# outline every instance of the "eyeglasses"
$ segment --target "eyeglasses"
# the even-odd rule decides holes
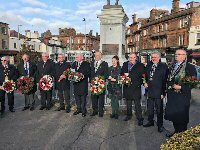
[[[6,62],[8,60],[1,60],[2,62]]]
[[[177,55],[186,55],[184,54],[174,54]]]

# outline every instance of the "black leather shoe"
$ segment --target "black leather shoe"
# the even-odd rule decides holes
[[[138,122],[138,126],[142,126],[143,124],[143,119],[139,119]]]
[[[169,138],[173,136],[174,135],[174,131],[173,133],[166,133],[166,137]]]
[[[94,112],[89,116],[94,116],[98,114]]]
[[[71,107],[67,107],[66,109],[66,113],[70,113],[71,109]]]
[[[122,120],[125,121],[131,120],[132,116],[127,116]]]
[[[10,112],[15,112],[15,110],[13,109],[9,109]]]
[[[34,107],[30,107],[30,111],[33,111],[34,109]]]
[[[46,108],[46,107],[41,106],[39,110],[42,110]]]
[[[158,131],[159,133],[163,132],[164,129],[163,126],[159,126],[158,129]]]
[[[82,112],[80,111],[76,111],[72,114],[75,115],[77,115]]]
[[[26,110],[29,109],[29,107],[25,107],[21,110],[24,111]]]
[[[110,117],[110,118],[114,118],[115,116],[115,114],[111,114]]]
[[[149,122],[146,124],[142,126],[144,127],[149,127],[154,126],[154,122]]]
[[[50,107],[46,107],[46,110],[50,110],[52,108]]]

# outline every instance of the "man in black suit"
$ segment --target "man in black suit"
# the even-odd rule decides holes
[[[196,78],[197,74],[195,67],[187,62],[187,58],[186,51],[181,49],[176,51],[175,55],[175,59],[176,61],[172,66],[169,71],[169,73],[167,81],[167,101],[165,113],[165,119],[173,122],[173,124],[175,131],[172,133],[166,134],[167,138],[171,136],[175,133],[183,132],[183,131],[187,130],[187,125],[189,121],[189,113],[191,94],[191,88],[193,88],[189,85],[180,83],[180,78],[188,77],[192,77]]]
[[[57,91],[58,89],[58,95],[60,103],[60,106],[55,110],[59,111],[61,110],[65,110],[65,106],[64,101],[65,101],[67,106],[66,107],[66,113],[69,113],[70,111],[71,106],[70,105],[70,83],[68,79],[64,74],[63,76],[63,72],[70,68],[70,63],[69,63],[65,61],[65,57],[64,54],[58,54],[58,62],[55,66],[55,87]]]
[[[41,78],[45,75],[50,75],[52,78],[54,75],[55,66],[53,61],[49,59],[49,54],[47,53],[42,53],[42,61],[38,62],[37,67],[37,82],[39,82]],[[48,110],[50,110],[52,103],[51,105],[52,93],[52,89],[48,91],[45,91],[40,88],[38,89],[40,89],[41,97],[41,105],[40,110],[42,110],[46,108]]]
[[[36,83],[35,79],[36,81],[36,74],[37,68],[35,64],[29,60],[29,56],[28,54],[24,54],[22,57],[23,61],[19,64],[17,68],[19,73],[20,78],[22,76],[26,76],[31,77],[33,78],[35,83],[33,88],[29,93],[25,94],[24,93],[25,99],[25,106],[22,110],[22,111],[26,110],[30,108],[31,112],[32,111],[34,110],[35,100],[34,95],[37,89]]]
[[[16,69],[14,65],[10,65],[8,62],[8,57],[3,57],[1,58],[0,73],[0,86],[2,86],[3,82],[5,82],[7,80],[11,80],[16,81],[18,77],[18,74]],[[14,91],[10,93],[7,93],[8,101],[9,108],[10,112],[15,112],[14,109]],[[1,109],[1,113],[2,117],[5,111],[5,94],[6,92],[4,90],[0,89],[0,93]]]
[[[146,75],[146,83],[144,83],[144,85],[148,92],[147,108],[148,112],[148,123],[143,126],[146,127],[154,126],[154,107],[156,108],[157,116],[157,120],[158,132],[162,132],[163,130],[163,99],[166,94],[166,84],[168,68],[166,64],[160,62],[161,54],[157,51],[156,51],[151,54],[151,62],[147,64],[145,75]]]
[[[123,92],[123,96],[126,100],[127,106],[127,115],[124,121],[127,121],[131,119],[132,117],[132,101],[134,101],[135,107],[136,116],[138,121],[138,125],[140,126],[143,125],[143,121],[141,105],[141,91],[142,79],[142,75],[144,72],[144,65],[136,60],[137,57],[135,53],[131,53],[129,56],[129,61],[125,62],[124,63],[121,70],[121,75],[127,74],[126,75],[131,78],[131,82],[132,82],[130,86],[124,85]]]
[[[95,55],[95,61],[91,63],[91,80],[96,77],[98,76],[102,76],[106,80],[108,76],[108,63],[102,60],[101,61],[102,57],[102,56],[101,52],[96,52]],[[98,114],[99,112],[99,117],[103,117],[104,112],[103,112],[105,96],[105,92],[99,95],[91,95],[92,102],[93,114],[92,112],[91,116],[94,116]]]
[[[74,115],[76,115],[80,113],[82,113],[82,117],[85,117],[87,112],[86,107],[86,98],[88,94],[88,81],[90,74],[90,65],[87,61],[83,61],[84,58],[83,55],[84,54],[78,53],[76,55],[76,60],[72,65],[72,69],[75,71],[83,74],[84,78],[82,79],[78,82],[74,82],[74,93],[77,107],[77,111],[74,112]]]

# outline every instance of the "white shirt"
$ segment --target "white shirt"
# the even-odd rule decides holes
[[[27,63],[24,62],[24,69],[25,69],[25,71],[27,66],[28,76],[29,74],[29,62],[25,62]]]

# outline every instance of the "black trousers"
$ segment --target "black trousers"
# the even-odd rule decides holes
[[[75,98],[77,107],[77,111],[81,112],[80,111],[83,113],[81,114],[85,114],[87,112],[86,107],[86,99],[87,95],[76,95],[75,93]]]
[[[127,108],[127,116],[132,116],[132,101],[134,101],[135,107],[135,114],[138,120],[139,120],[143,119],[142,114],[141,103],[140,99],[128,99],[126,100]]]
[[[179,133],[187,130],[187,123],[183,124],[178,124],[173,122],[174,130],[175,128],[175,133]]]
[[[45,107],[50,108],[51,106],[52,94],[52,90],[48,91],[40,90],[41,96],[41,103],[42,107]]]
[[[58,90],[58,94],[60,105],[60,107],[65,107],[64,101],[65,101],[68,108],[70,105],[70,90]]]
[[[12,93],[7,93],[8,101],[9,108],[10,110],[14,108],[14,92],[10,92]],[[6,92],[2,90],[0,90],[0,94],[1,108],[1,112],[4,112],[5,110],[5,96]]]
[[[103,115],[104,111],[103,113],[104,103],[105,95],[103,94],[99,95],[91,95],[92,101],[92,105],[93,111],[94,113],[98,113],[98,111],[100,115]]]
[[[148,120],[149,122],[153,122],[154,120],[153,121],[154,117],[154,111],[156,108],[157,118],[157,126],[161,127],[163,124],[163,101],[162,99],[150,98],[147,100],[147,106],[148,116]]]

